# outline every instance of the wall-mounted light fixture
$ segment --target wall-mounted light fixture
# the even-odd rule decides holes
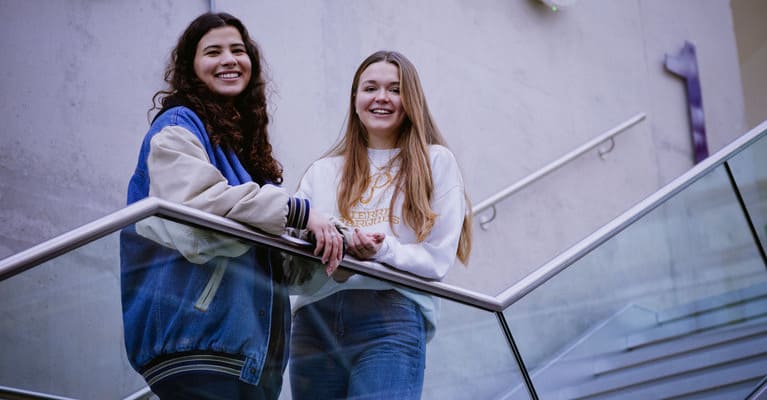
[[[554,11],[558,11],[559,9],[567,7],[571,5],[577,1],[575,0],[538,0],[543,3],[552,10]]]

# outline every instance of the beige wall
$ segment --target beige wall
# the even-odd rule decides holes
[[[747,124],[752,127],[767,119],[767,24],[765,20],[767,16],[767,2],[759,0],[732,0],[732,11],[737,42],[738,55],[743,85],[743,91]]]

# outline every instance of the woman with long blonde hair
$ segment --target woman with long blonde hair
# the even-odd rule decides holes
[[[297,195],[309,199],[317,210],[335,216],[352,230],[347,236],[347,252],[360,260],[373,260],[427,279],[441,280],[457,259],[466,264],[471,248],[471,218],[460,170],[430,114],[416,69],[406,57],[394,51],[379,51],[366,58],[358,68],[352,83],[348,118],[344,136],[324,157],[312,164],[302,179]],[[364,276],[343,274],[339,271],[313,293],[299,296],[294,303],[294,323],[291,344],[290,378],[292,395],[297,399],[372,398],[419,399],[422,392],[426,342],[434,335],[439,303],[433,297]]]

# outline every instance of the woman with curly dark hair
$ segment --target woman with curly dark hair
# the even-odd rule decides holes
[[[272,399],[279,395],[286,361],[290,317],[287,292],[280,286],[281,272],[265,249],[229,245],[207,232],[182,229],[165,220],[161,228],[139,223],[121,232],[122,297],[125,341],[130,363],[145,379],[153,391],[163,399],[187,398]],[[273,156],[267,132],[268,115],[259,49],[239,19],[224,13],[206,13],[195,19],[181,35],[164,74],[169,87],[154,94],[152,111],[159,109],[144,140],[136,169],[128,186],[128,205],[151,195],[238,221],[272,234],[280,234],[287,228],[309,229],[317,240],[315,254],[321,256],[329,274],[341,263],[343,241],[333,221],[311,209],[308,200],[291,196],[278,186],[282,181],[282,167]]]

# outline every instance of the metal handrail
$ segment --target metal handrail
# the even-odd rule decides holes
[[[492,209],[492,213],[490,217],[484,219],[480,218],[479,224],[482,229],[495,218],[496,214],[495,205],[501,201],[529,185],[539,179],[551,173],[570,161],[587,152],[609,140],[611,144],[610,150],[599,152],[600,157],[614,148],[614,136],[626,130],[641,121],[646,117],[646,113],[639,113],[624,122],[605,132],[540,169],[484,200],[478,203],[472,208],[472,212],[475,216],[488,209]]]
[[[82,246],[150,216],[157,216],[204,227],[250,241],[318,260],[312,253],[308,243],[285,236],[276,236],[263,233],[229,219],[157,198],[150,197],[137,202],[123,209],[74,230],[9,257],[0,261],[0,281],[4,280],[53,258]],[[429,281],[408,273],[399,271],[375,262],[357,260],[350,256],[345,256],[340,265],[357,273],[370,276],[489,311],[502,311],[499,302],[493,297],[442,282]]]
[[[741,151],[767,135],[767,120],[760,124],[696,165],[691,169],[657,191],[576,244],[572,246],[518,282],[495,297],[501,304],[504,310],[574,263],[599,246],[618,234],[632,224],[655,209],[666,201],[694,183],[712,170],[720,166]]]

